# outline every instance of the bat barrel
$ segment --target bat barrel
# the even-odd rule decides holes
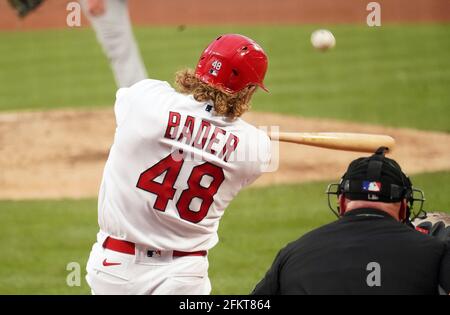
[[[395,146],[395,140],[391,137],[387,135],[366,134],[354,133],[333,133],[319,132],[315,133],[297,132],[281,132],[279,133],[275,133],[270,135],[273,140],[279,139],[279,141],[288,142],[325,148],[339,150],[374,153],[379,147],[384,147],[388,148],[388,151],[392,151]]]

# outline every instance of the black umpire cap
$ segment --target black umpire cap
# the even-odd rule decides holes
[[[419,216],[426,215],[426,213],[423,209],[425,199],[423,191],[413,187],[409,178],[402,170],[400,166],[395,160],[385,157],[386,148],[380,147],[372,156],[359,158],[351,162],[346,172],[343,176],[338,184],[330,184],[327,189],[326,193],[328,196],[328,205],[332,212],[338,216],[342,215],[339,208],[335,209],[332,205],[330,198],[331,195],[339,195],[343,194],[348,200],[363,200],[367,201],[392,203],[399,202],[406,198],[407,204],[407,217],[405,222],[409,222],[411,214],[413,219]],[[419,202],[418,210],[413,212],[413,207],[415,202]]]
[[[351,200],[358,200],[377,201],[390,203],[399,202],[405,198],[409,199],[412,193],[412,185],[410,179],[402,170],[400,166],[395,160],[385,157],[386,148],[380,147],[372,156],[359,158],[351,162],[346,172],[343,176],[340,183],[339,191],[345,195],[345,197]]]

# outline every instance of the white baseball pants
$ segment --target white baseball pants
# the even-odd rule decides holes
[[[207,256],[195,256],[173,257],[171,251],[161,253],[148,258],[148,249],[137,246],[134,255],[126,254],[103,248],[102,243],[96,242],[93,247],[87,265],[87,274],[86,279],[91,289],[93,294],[108,295],[150,295],[205,295],[210,294],[211,286],[208,274],[208,261]]]

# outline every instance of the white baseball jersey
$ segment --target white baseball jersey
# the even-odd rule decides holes
[[[270,140],[266,133],[240,119],[233,120],[215,115],[211,102],[197,102],[192,95],[179,94],[166,82],[154,80],[143,80],[128,88],[119,89],[116,96],[115,112],[117,126],[114,141],[105,167],[99,195],[98,208],[100,230],[114,237],[162,250],[196,251],[211,249],[218,241],[217,233],[219,221],[227,206],[240,190],[260,176],[270,159]]]

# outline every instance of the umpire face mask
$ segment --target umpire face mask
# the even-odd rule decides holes
[[[338,196],[342,194],[348,199],[353,200],[362,200],[374,202],[394,203],[400,202],[405,198],[407,202],[406,216],[403,222],[410,224],[410,221],[421,215],[425,214],[423,206],[425,200],[423,191],[413,187],[408,175],[404,174],[399,165],[395,160],[385,157],[386,148],[381,147],[372,156],[359,158],[351,162],[346,172],[341,179],[339,183],[330,184],[326,191],[328,199],[328,205],[332,212],[339,217],[343,214],[340,210],[338,206],[333,207],[330,199],[330,195],[334,195]],[[414,212],[413,207],[415,202],[419,202],[418,211]]]

